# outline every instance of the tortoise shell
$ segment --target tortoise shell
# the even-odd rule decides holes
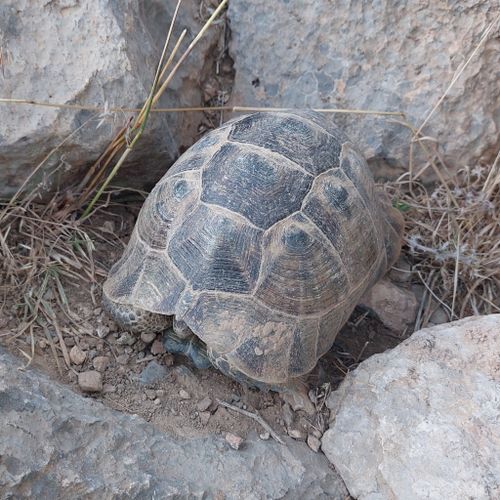
[[[121,259],[114,265],[104,286],[104,293],[111,301],[170,316],[184,322],[225,363],[249,377],[267,383],[282,383],[308,372],[331,346],[336,335],[366,290],[384,274],[399,255],[403,219],[375,190],[374,181],[364,159],[343,133],[326,118],[316,112],[274,112],[251,114],[231,121],[209,133],[183,154],[158,183],[145,201],[128,245]]]

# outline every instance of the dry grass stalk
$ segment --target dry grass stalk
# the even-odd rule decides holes
[[[166,62],[165,61],[166,53],[172,31],[180,4],[182,0],[178,0],[177,6],[171,22],[168,34],[155,76],[149,97],[131,127],[113,139],[113,146],[105,165],[109,164],[124,146],[125,149],[102,185],[92,199],[83,213],[82,218],[88,217],[94,205],[110,182],[117,173],[141,136],[145,128],[150,111],[160,98],[181,66],[214,21],[226,5],[228,0],[222,0],[218,6],[189,45],[167,76],[162,82],[162,80],[174,58],[187,31],[184,30]],[[78,203],[83,204],[87,199],[81,198]],[[133,136],[131,140],[127,138]]]
[[[27,105],[54,108],[92,111],[98,113],[116,113],[131,112],[129,113],[141,112],[144,108],[132,108],[122,107],[106,108],[98,106],[93,106],[72,104],[52,103],[27,99],[20,99],[0,98],[0,104],[21,105]],[[268,112],[281,112],[288,111],[294,108],[272,107],[256,107],[233,105],[235,106],[222,105],[220,106],[197,106],[181,107],[159,108],[151,108],[150,113],[196,112],[202,112],[225,111],[235,113]],[[390,111],[347,108],[312,108],[313,111],[326,114],[353,114],[368,115],[405,118],[405,114],[400,111]],[[177,44],[183,40],[180,37]]]

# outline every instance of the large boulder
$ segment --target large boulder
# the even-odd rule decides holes
[[[418,127],[443,93],[459,67],[471,53],[487,26],[498,14],[495,3],[488,0],[466,0],[458,2],[411,2],[396,0],[365,2],[318,0],[281,0],[274,2],[254,0],[250,9],[245,0],[231,0],[229,10],[232,34],[230,50],[235,62],[236,74],[232,101],[235,105],[256,106],[336,108],[366,109],[404,112],[410,122]],[[497,73],[491,69],[500,66],[500,52],[494,29],[486,43],[482,46],[423,132],[439,140],[444,157],[452,167],[475,160],[498,150],[498,124],[495,115],[500,97]],[[374,118],[358,115],[335,115],[335,119],[360,147],[379,175],[393,175],[401,168],[407,170],[410,133],[408,129],[385,118]]]
[[[52,2],[5,0],[0,4],[0,97],[24,99],[54,103],[131,108],[140,107],[147,98],[177,0],[113,0],[106,2],[87,0],[68,0]],[[0,197],[10,196],[44,157],[95,113],[91,111],[0,104]],[[201,115],[189,113],[152,114],[145,133],[128,161],[121,170],[119,182],[132,187],[147,188],[161,176],[182,150],[196,141]],[[66,187],[68,182],[80,178],[83,171],[101,154],[113,136],[127,121],[132,114],[128,112],[118,112],[105,118],[103,124],[97,128],[102,117],[97,117],[64,143],[52,156],[35,182],[44,182],[49,189],[58,186]],[[221,32],[221,26],[212,26],[188,58],[159,103],[161,107],[197,106],[203,103],[200,82],[208,68]],[[184,27],[188,30],[183,49],[200,29],[199,2],[190,0],[182,3],[171,49]],[[47,175],[57,169],[55,176]]]
[[[500,314],[481,317],[473,317],[419,331],[393,350],[369,358],[347,376],[340,388],[329,397],[327,404],[332,413],[330,428],[322,438],[322,449],[343,478],[351,495],[360,500],[405,499],[491,499],[500,497]]]
[[[251,436],[238,451],[232,449],[222,438],[214,436],[187,440],[178,439],[158,431],[150,424],[138,417],[116,412],[91,399],[84,398],[35,370],[19,371],[20,363],[0,348],[0,498],[82,498],[91,499],[114,498],[222,498],[226,499],[303,498],[346,499],[347,491],[341,480],[323,455],[314,454],[305,444],[288,439],[285,445]]]

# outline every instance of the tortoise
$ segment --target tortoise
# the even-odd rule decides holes
[[[226,374],[258,386],[283,387],[312,370],[320,357],[330,349],[337,334],[367,289],[383,276],[399,256],[403,227],[402,216],[376,188],[372,175],[363,157],[349,140],[329,119],[313,111],[261,112],[239,117],[208,133],[182,155],[157,184],[145,201],[128,244],[121,259],[113,266],[103,287],[103,302],[106,309],[121,326],[133,332],[165,331],[165,346],[172,352],[183,352],[191,357],[197,366],[207,366],[207,360]]]

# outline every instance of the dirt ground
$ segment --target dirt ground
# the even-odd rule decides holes
[[[306,440],[309,435],[319,439],[327,426],[329,416],[324,401],[330,391],[335,389],[349,370],[371,355],[393,347],[403,340],[363,311],[355,310],[350,319],[339,334],[330,352],[325,355],[303,383],[309,396],[309,412],[299,409],[287,396],[244,387],[214,369],[198,370],[186,358],[165,352],[159,336],[144,339],[119,330],[116,324],[107,317],[100,305],[100,285],[86,282],[82,279],[81,283],[64,283],[71,318],[59,311],[57,325],[49,325],[45,332],[36,330],[35,341],[35,356],[31,364],[50,373],[54,379],[72,386],[74,390],[96,399],[117,410],[141,416],[161,430],[183,437],[203,436],[212,433],[224,434],[229,432],[244,438],[250,431],[255,431],[263,438],[268,438],[263,428],[255,420],[233,410],[222,407],[218,402],[223,401],[243,410],[258,414],[280,435],[287,433],[299,440]],[[120,209],[113,217],[95,218],[90,222],[101,229],[103,237],[95,240],[94,262],[97,267],[105,271],[119,258],[133,226],[138,210],[134,204],[131,209]],[[31,337],[25,333],[14,339],[20,320],[16,314],[16,293],[10,293],[0,313],[0,342],[15,354],[30,353]],[[96,369],[100,371],[102,378],[101,392],[83,393],[78,383],[78,373]],[[149,381],[146,375],[163,370],[157,380]],[[45,300],[55,302],[49,291]],[[76,359],[79,351],[82,360]]]

